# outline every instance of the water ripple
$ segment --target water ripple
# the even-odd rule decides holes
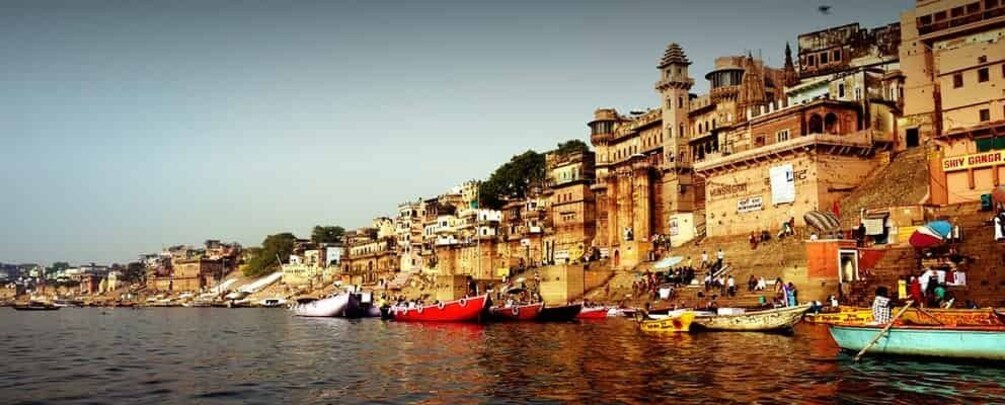
[[[1005,402],[1005,368],[997,366],[867,358],[855,365],[847,354],[840,354],[823,327],[800,326],[793,335],[703,333],[653,336],[641,333],[630,321],[619,319],[577,324],[538,325],[534,324],[462,325],[405,324],[373,320],[299,319],[277,310],[174,309],[166,308],[140,311],[80,309],[37,314],[0,310],[1,340],[6,355],[0,365],[0,397],[4,403],[88,402],[121,403],[416,403],[439,404],[470,403],[713,403],[888,404]]]

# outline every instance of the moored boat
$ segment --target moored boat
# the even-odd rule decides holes
[[[567,305],[557,306],[551,307],[545,306],[534,320],[538,322],[567,322],[575,320],[582,308],[582,304],[571,304]]]
[[[714,331],[774,331],[790,329],[801,320],[804,313],[809,310],[810,305],[805,305],[749,312],[744,311],[732,314],[723,313],[721,309],[719,314],[708,316],[699,316],[694,319],[693,328]]]
[[[868,350],[866,354],[877,354],[987,360],[1005,361],[1005,327],[991,326],[938,327],[934,326],[893,326]],[[830,325],[830,334],[841,349],[858,352],[867,346],[883,329],[883,325]]]
[[[47,311],[58,310],[61,308],[50,303],[34,301],[31,301],[25,304],[14,304],[13,307],[15,310],[22,311]]]
[[[898,324],[925,326],[1005,326],[1005,319],[992,309],[976,309],[910,308],[898,319]],[[811,323],[826,324],[864,324],[873,322],[872,310],[868,308],[848,307],[840,307],[839,312],[823,312],[815,314],[806,314],[804,320]],[[897,312],[899,308],[894,308],[892,312]]]
[[[647,332],[688,332],[696,315],[693,311],[685,311],[680,313],[660,319],[647,319],[640,316],[638,318],[639,325],[641,330]]]
[[[608,308],[601,306],[595,307],[583,307],[579,313],[576,318],[579,319],[606,319],[607,317]]]
[[[512,305],[508,307],[491,307],[490,312],[493,320],[500,321],[531,321],[535,319],[543,308],[543,302],[538,303],[517,305]]]
[[[349,300],[349,294],[343,293],[334,296],[297,305],[291,308],[293,315],[305,317],[333,317],[342,315],[347,307]]]
[[[419,305],[411,308],[398,306],[390,308],[390,313],[395,321],[408,322],[478,322],[482,314],[489,302],[488,295],[477,296],[462,298],[457,300],[442,302],[432,305]]]

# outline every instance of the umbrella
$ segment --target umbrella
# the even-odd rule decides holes
[[[656,269],[666,269],[674,266],[678,264],[683,261],[683,257],[679,256],[669,256],[655,263],[653,267]]]
[[[928,226],[922,226],[917,229],[910,237],[908,241],[910,245],[918,249],[922,249],[937,246],[943,243],[944,237]]]
[[[507,289],[506,292],[508,294],[519,294],[527,290],[524,289],[524,288],[517,286]]]
[[[948,221],[940,220],[938,221],[934,221],[924,225],[929,228],[937,234],[945,238],[946,238],[951,234],[952,226]]]

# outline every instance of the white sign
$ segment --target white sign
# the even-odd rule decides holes
[[[769,174],[772,197],[772,204],[776,205],[784,203],[791,203],[795,202],[795,184],[793,171],[793,167],[790,163],[785,165],[773,167],[769,169]]]
[[[763,197],[759,196],[755,196],[741,199],[737,201],[737,213],[744,213],[762,210],[763,206]]]
[[[679,226],[677,218],[671,218],[669,222],[669,235],[671,236],[675,236],[679,235]]]

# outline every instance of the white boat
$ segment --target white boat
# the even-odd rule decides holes
[[[276,307],[281,307],[286,304],[286,300],[281,298],[267,298],[260,301],[260,306],[273,308]]]
[[[343,293],[331,297],[297,305],[291,308],[295,316],[314,317],[331,317],[342,316],[349,302],[349,294]]]
[[[720,309],[716,315],[695,317],[692,326],[696,329],[727,331],[772,331],[790,329],[802,319],[803,314],[810,309],[809,303],[794,307],[785,307],[768,310],[749,312],[737,309]]]

